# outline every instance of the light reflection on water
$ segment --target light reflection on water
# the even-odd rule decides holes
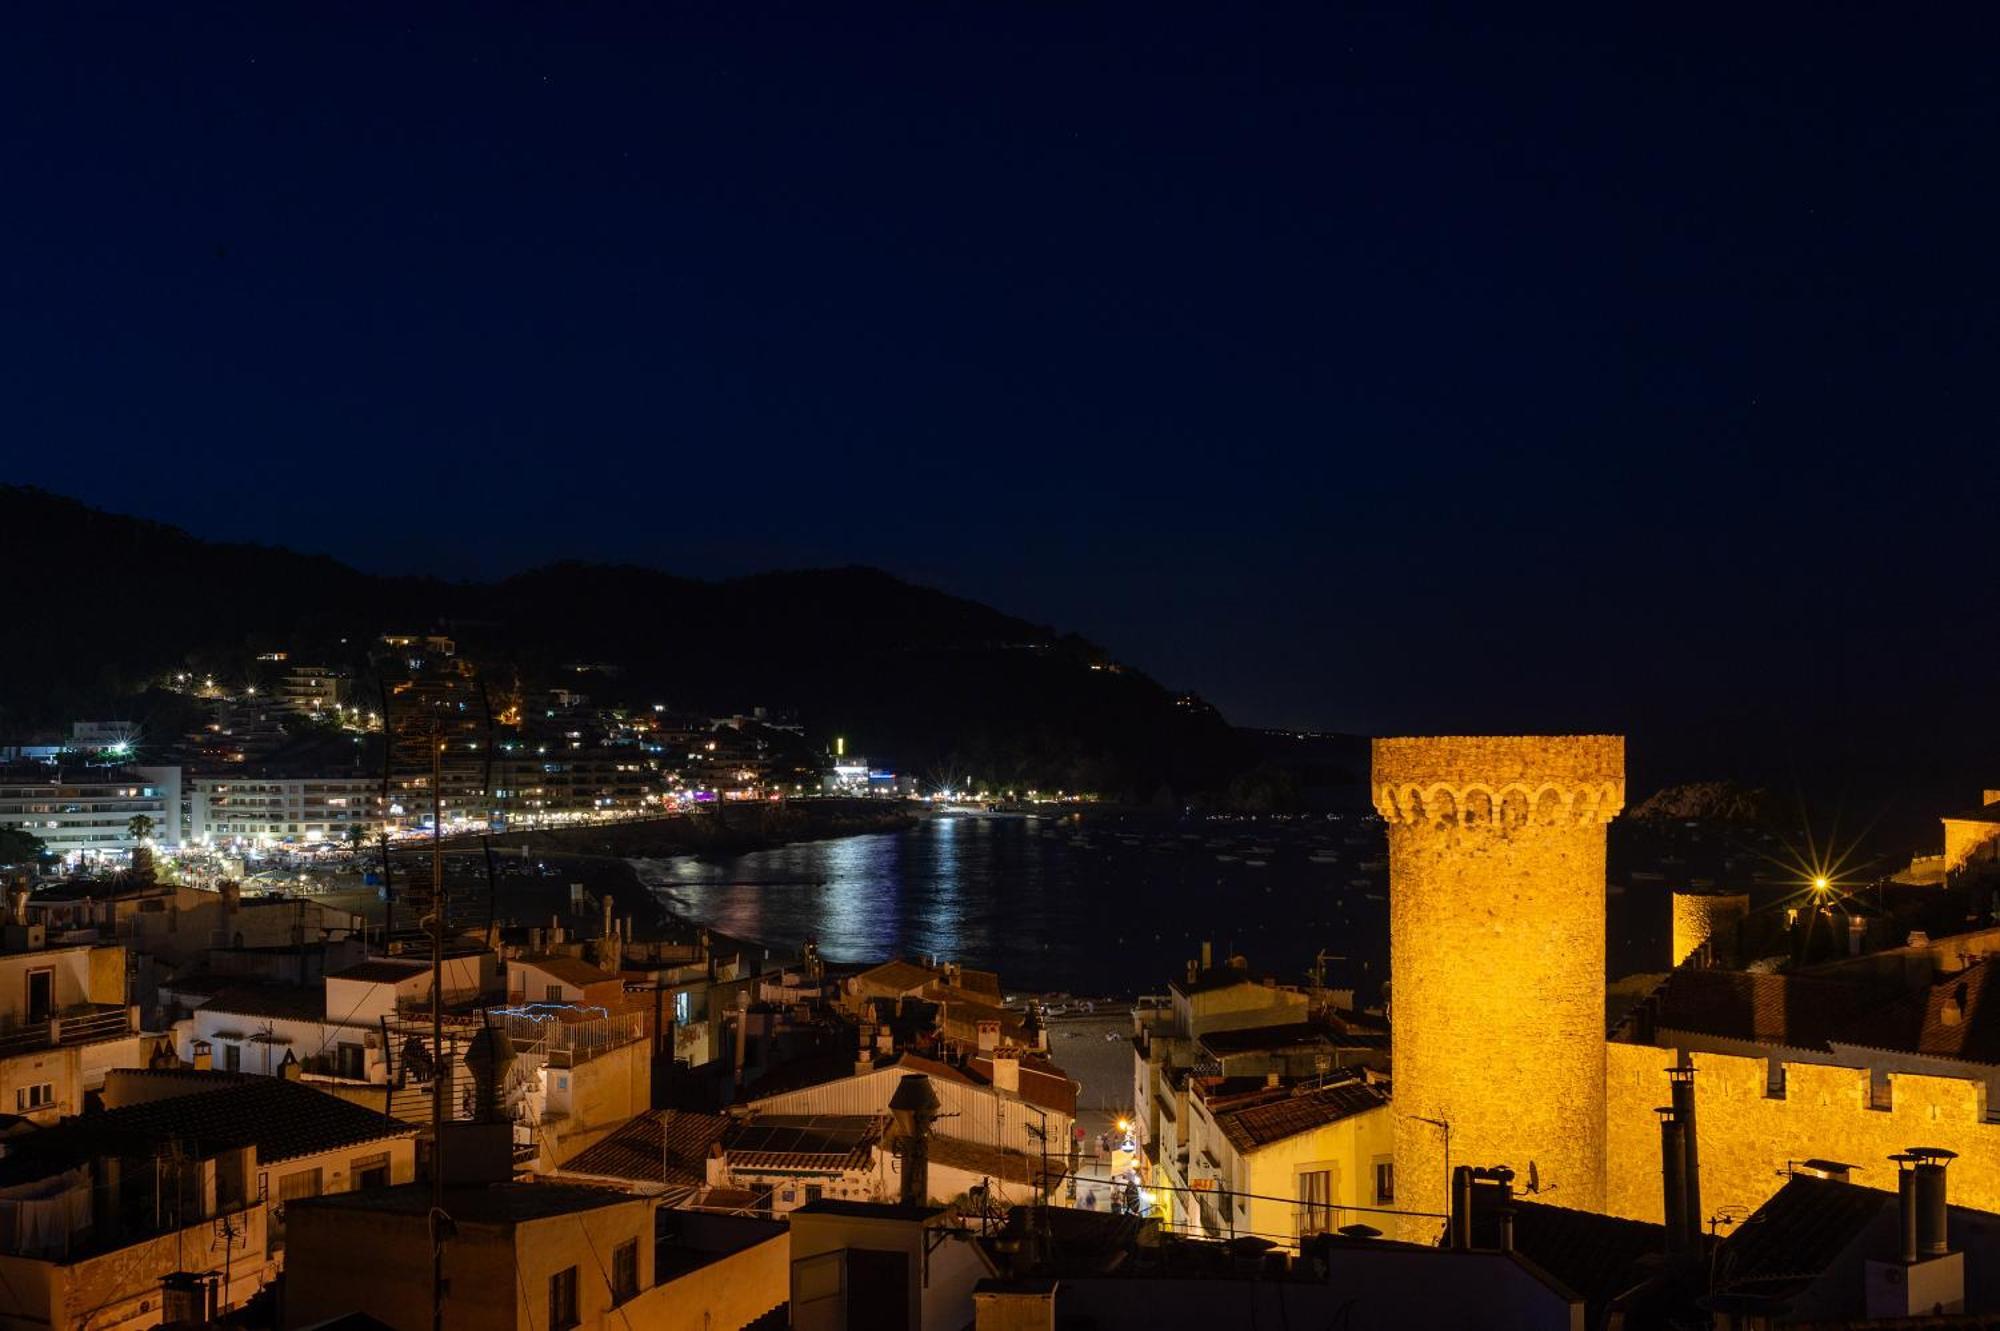
[[[1352,823],[1306,835],[1265,825],[1161,825],[1126,839],[1093,828],[1079,846],[1072,831],[1043,820],[965,816],[934,818],[906,831],[796,844],[734,857],[651,861],[641,870],[670,909],[732,935],[760,940],[789,953],[812,935],[830,960],[863,961],[929,954],[999,971],[1009,987],[1095,994],[1161,991],[1208,937],[1221,957],[1233,944],[1259,973],[1299,982],[1320,948],[1349,960],[1329,963],[1328,983],[1355,986],[1372,1002],[1386,973],[1387,927],[1382,873],[1360,867],[1380,853],[1377,843],[1348,847],[1341,836],[1364,830]],[[1271,846],[1264,867],[1250,866],[1241,839]],[[1338,855],[1338,863],[1312,862],[1309,851]]]

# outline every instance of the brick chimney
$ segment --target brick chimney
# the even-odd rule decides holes
[[[995,1091],[1018,1096],[1020,1079],[1020,1051],[1012,1046],[992,1050],[992,1081]]]

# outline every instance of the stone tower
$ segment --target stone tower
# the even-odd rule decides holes
[[[1601,1210],[1605,1184],[1605,827],[1624,805],[1624,742],[1618,736],[1381,738],[1373,744],[1372,790],[1375,807],[1388,824],[1391,932],[1391,1015],[1396,1206],[1441,1214],[1448,1209],[1447,1136],[1450,1165],[1511,1166],[1523,1186],[1533,1179],[1552,1204]],[[1437,1222],[1424,1222],[1411,1232],[1434,1233]]]

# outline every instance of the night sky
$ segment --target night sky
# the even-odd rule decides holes
[[[1859,748],[1870,761],[1971,765],[1993,753],[2000,248],[2000,98],[1992,24],[1924,9],[1656,9],[1618,29],[1231,6],[743,4],[594,7],[49,6],[0,18],[0,437],[6,476],[218,537],[321,550],[366,568],[488,578],[560,557],[636,561],[691,575],[864,562],[1084,634],[1245,722],[1360,730],[1619,728],[1693,772],[1740,759],[1747,734],[1797,762]],[[428,492],[436,529],[409,520]]]

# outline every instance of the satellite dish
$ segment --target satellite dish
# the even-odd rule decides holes
[[[1529,1194],[1535,1194],[1541,1191],[1537,1164],[1531,1159],[1528,1166],[1528,1174],[1526,1190]]]

